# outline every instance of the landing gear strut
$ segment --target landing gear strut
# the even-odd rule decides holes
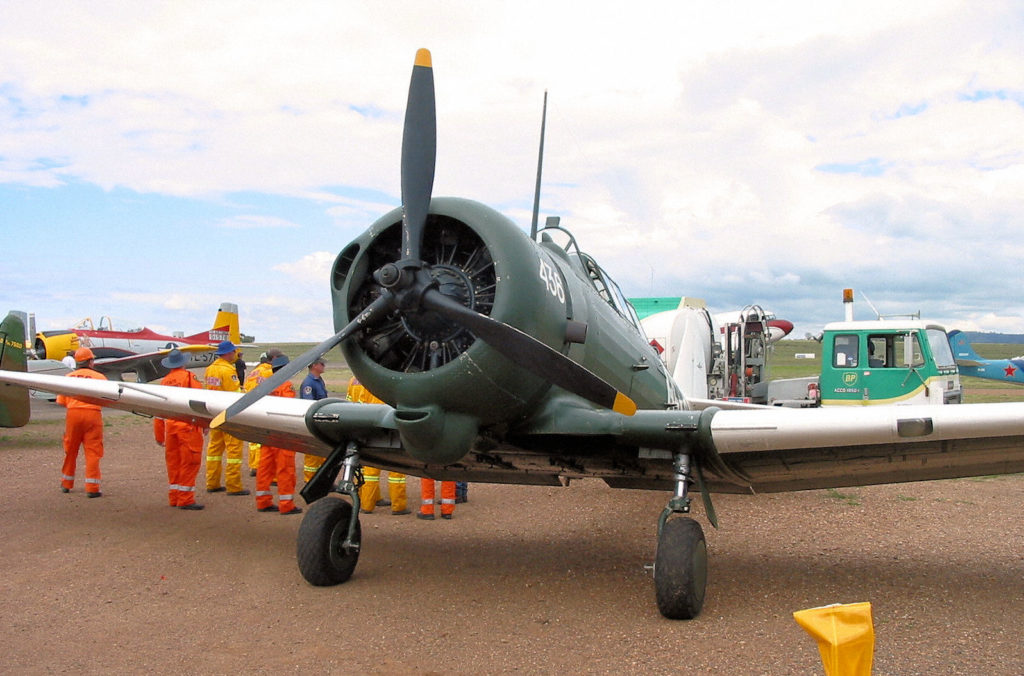
[[[700,524],[689,517],[670,519],[673,514],[688,514],[690,510],[690,499],[687,494],[690,474],[690,456],[681,452],[675,456],[675,493],[660,517],[658,529],[658,543],[655,561],[654,574],[657,605],[663,616],[670,619],[692,619],[698,615],[703,605],[707,578],[707,554],[705,538]]]
[[[358,447],[351,441],[344,450],[344,458],[341,477],[335,490],[350,496],[352,503],[333,497],[324,497],[312,503],[304,516],[298,532],[297,543],[297,559],[302,576],[311,584],[318,586],[329,586],[339,584],[348,580],[357,564],[360,550],[361,530],[358,518],[359,508],[358,486],[355,480],[360,470]]]

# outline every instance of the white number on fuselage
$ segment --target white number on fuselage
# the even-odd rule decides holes
[[[562,303],[564,304],[565,300],[565,292],[561,277],[555,269],[544,260],[540,260],[540,264],[539,275],[542,281],[544,281],[548,291]]]

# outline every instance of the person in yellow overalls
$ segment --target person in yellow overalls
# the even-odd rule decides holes
[[[282,355],[281,349],[271,348],[260,355],[259,362],[250,372],[245,379],[243,389],[246,393],[251,391],[272,375],[272,362],[274,358]],[[253,442],[248,442],[248,462],[251,476],[257,476],[259,463],[261,444]]]
[[[404,515],[412,513],[407,505],[406,475],[390,471],[388,473],[388,482],[390,501],[381,500],[380,483],[381,469],[364,466],[363,471],[364,484],[360,488],[359,494],[361,506],[360,512],[368,514],[373,512],[376,506],[390,506],[392,515]],[[362,386],[354,376],[349,382],[347,393],[347,399],[352,402],[365,403],[384,403]]]
[[[249,495],[250,491],[243,488],[241,476],[242,456],[242,441],[217,428],[210,431],[206,457],[206,489],[209,493],[225,491],[231,496],[242,496]],[[236,346],[230,341],[222,341],[216,348],[217,359],[205,370],[205,389],[233,392],[240,392],[240,385],[235,364]],[[222,462],[224,466],[224,475],[225,485],[221,485],[221,474]]]

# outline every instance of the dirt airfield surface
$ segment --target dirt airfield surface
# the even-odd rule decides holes
[[[82,458],[75,490],[66,496],[58,491],[64,409],[37,401],[32,424],[17,430],[0,430],[0,484],[5,497],[0,602],[6,610],[0,641],[0,673],[86,673],[526,673],[581,672],[772,674],[823,673],[815,642],[791,619],[794,610],[837,602],[871,601],[876,634],[874,674],[1024,674],[1024,475],[757,496],[715,496],[722,527],[714,531],[696,508],[707,535],[711,558],[707,600],[701,617],[689,622],[664,620],[656,610],[651,572],[657,518],[669,495],[656,492],[614,491],[595,481],[575,482],[566,489],[474,484],[452,520],[427,522],[379,511],[363,518],[363,550],[352,580],[334,588],[313,588],[301,578],[295,562],[295,538],[301,517],[256,513],[253,498],[199,493],[206,510],[190,513],[168,507],[162,450],[152,441],[150,420],[113,411],[106,414],[102,499],[87,500],[82,489]],[[410,480],[410,503],[418,503],[418,481]]]

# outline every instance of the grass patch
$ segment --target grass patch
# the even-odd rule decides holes
[[[861,503],[858,495],[840,492],[838,489],[832,488],[825,490],[828,498],[850,506],[859,506]]]
[[[346,394],[348,383],[352,374],[340,350],[335,348],[324,357],[327,362],[327,367],[322,376],[327,387],[329,395],[344,398]],[[315,343],[260,343],[258,348],[242,346],[245,360],[250,363],[254,363],[258,361],[260,353],[272,348],[280,349],[290,359],[295,359],[313,347]],[[308,371],[302,370],[290,380],[297,390]],[[197,374],[201,376],[201,370],[196,370]]]
[[[59,427],[63,428],[65,424],[65,420],[66,416],[62,413],[59,417],[53,417],[49,418],[37,416],[33,416],[30,421],[33,426],[40,427]]]
[[[0,444],[28,448],[47,448],[56,446],[60,447],[62,443],[61,437],[57,436],[47,435],[26,434],[22,435],[6,435],[0,435]]]
[[[940,498],[935,498],[934,502],[943,503],[948,503],[956,505],[962,505],[973,506],[977,504],[972,501],[962,499]]]

